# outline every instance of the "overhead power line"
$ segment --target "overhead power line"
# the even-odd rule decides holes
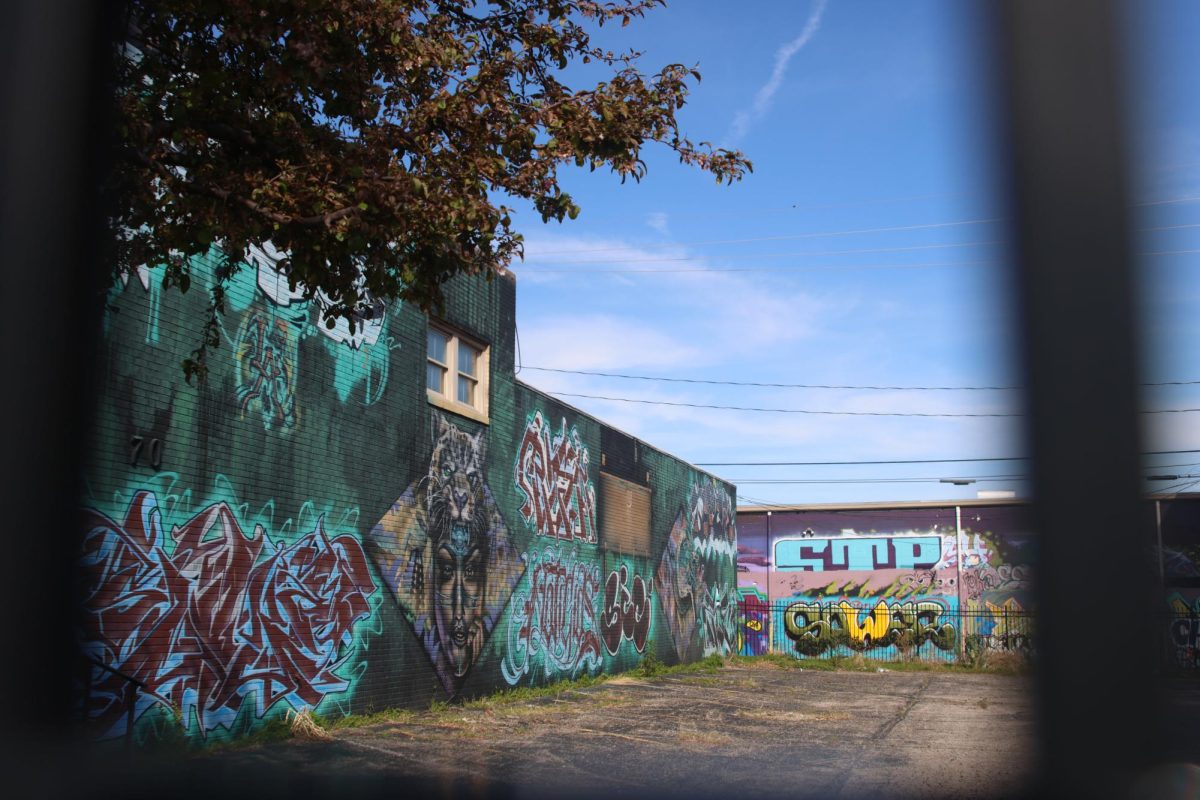
[[[940,459],[861,460],[835,461],[808,461],[804,462],[784,461],[705,462],[695,462],[696,466],[710,467],[719,466],[847,466],[870,465],[919,464],[948,463],[964,463],[1018,461],[1030,460],[1029,456],[1013,457],[995,457]],[[1166,451],[1148,451],[1141,455],[1168,455],[1200,453],[1200,450],[1170,450]],[[1150,469],[1160,469],[1169,466],[1193,466],[1190,464],[1182,465],[1157,465],[1145,468]]]
[[[946,478],[938,477],[888,478],[858,478],[798,479],[743,479],[726,477],[722,479],[739,486],[744,485],[783,485],[806,484],[880,484],[903,483],[944,483]],[[976,483],[980,482],[1001,481],[1027,481],[1030,477],[1022,475],[996,475],[994,476],[964,476],[957,479]]]
[[[847,484],[908,483],[924,483],[928,482],[949,483],[974,483],[998,481],[1029,481],[1031,476],[1023,474],[1006,474],[1004,475],[980,475],[947,477],[943,476],[899,477],[829,478],[766,478],[732,477],[723,476],[723,480],[739,485]],[[1144,476],[1145,480],[1173,481],[1187,479],[1200,478],[1200,474],[1183,474],[1179,475],[1152,475]]]
[[[896,226],[791,234],[749,238],[682,242],[656,243],[631,246],[640,249],[680,246],[701,246],[752,243],[770,241],[797,240],[813,238],[827,238],[845,236],[935,229],[1001,222],[1004,218],[983,218],[978,219]],[[536,256],[598,252],[606,252],[628,248],[621,246],[602,247],[567,250],[553,250],[538,252]]]
[[[584,375],[646,381],[773,388],[904,391],[958,391],[1013,390],[1023,388],[1015,385],[975,386],[914,386],[799,384],[702,379],[639,375],[559,368],[550,368],[522,365],[522,369],[556,373]],[[1200,384],[1200,380],[1179,381],[1149,382],[1140,384],[1144,386],[1171,386]]]
[[[998,267],[1002,262],[992,261],[969,261],[965,262],[948,262],[897,264],[800,265],[760,267],[710,266],[674,268],[647,268],[615,269],[593,268],[582,269],[572,268],[512,268],[516,274],[554,274],[561,273],[622,274],[756,272],[801,272],[815,270],[899,269],[976,266],[981,267]],[[632,263],[640,261],[698,261],[702,256],[692,257],[652,259],[633,259],[626,262],[618,259],[589,261],[557,262],[563,264],[614,263]],[[1200,254],[1200,249],[1180,249],[1134,253],[1134,256],[1167,256]],[[908,248],[882,248],[857,252],[891,252],[900,250],[923,249],[933,245]],[[823,253],[814,252],[810,253],[798,253],[795,255],[818,255]],[[969,246],[968,245],[937,245],[941,247]],[[786,254],[776,254],[768,257],[779,257]],[[823,255],[836,254],[830,250]],[[745,256],[741,258],[756,258],[759,256]],[[844,255],[853,251],[839,251]],[[972,245],[985,243],[968,243]]]
[[[803,203],[747,209],[684,209],[671,213],[670,218],[705,218],[718,217],[724,219],[747,217],[757,218],[768,215],[788,215],[798,212],[824,210],[849,209],[902,203],[909,204],[922,200],[960,198],[972,199],[974,195],[961,192],[950,192],[881,198],[835,203]],[[1180,196],[1140,201],[1130,205],[1134,207],[1200,203],[1200,196]],[[644,220],[646,214],[613,214],[589,215],[588,220]]]
[[[755,266],[751,267],[719,266],[665,268],[640,268],[618,269],[594,268],[521,268],[514,273],[520,275],[567,274],[671,274],[694,273],[759,272],[779,272],[798,273],[820,271],[870,270],[875,269],[926,269],[956,267],[998,267],[999,261],[975,261],[925,262],[899,264],[891,263],[853,264],[823,264],[780,266]]]
[[[535,251],[530,257],[533,261],[546,256],[570,255],[631,250],[668,249],[674,247],[691,247],[741,244],[821,238],[934,229],[1001,222],[1003,218],[985,218],[981,219],[872,228],[728,239],[716,239],[699,241],[635,243],[587,248]],[[1200,228],[1200,223],[1192,223],[1149,227],[1136,230],[1140,232],[1154,232]],[[996,242],[970,243],[971,244],[996,244]]]
[[[747,254],[736,256],[739,260],[750,260],[797,257],[854,255],[977,247],[1001,245],[1002,241],[970,241],[968,242],[946,242],[915,245],[861,248],[833,250],[811,250]],[[708,256],[702,255],[686,255],[682,256],[654,256],[631,258],[597,258],[564,260],[560,259],[543,259],[536,257],[522,263],[524,267],[535,266],[542,262],[559,265],[616,264],[684,262],[697,260]]]
[[[592,399],[641,404],[764,413],[783,413],[813,415],[841,416],[900,417],[944,418],[980,418],[1021,417],[1025,414],[1014,412],[962,412],[958,413],[849,411],[748,407],[628,398],[563,392],[547,391],[551,396]],[[1145,410],[1138,412],[1145,414],[1200,412],[1200,408],[1181,408],[1179,409],[1165,409]]]

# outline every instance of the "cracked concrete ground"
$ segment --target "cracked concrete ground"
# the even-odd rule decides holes
[[[379,791],[389,788],[449,796],[641,796],[649,790],[682,796],[829,797],[1004,797],[1019,794],[1033,775],[1034,718],[1028,680],[1012,676],[931,672],[822,672],[729,666],[716,673],[637,679],[624,677],[556,697],[403,716],[400,721],[334,731],[334,741],[288,741],[190,758],[174,770],[211,778],[254,767],[281,771],[293,787]]]

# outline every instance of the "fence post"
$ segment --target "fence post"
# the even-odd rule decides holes
[[[955,508],[956,514],[956,526],[955,530],[956,544],[956,592],[958,605],[959,639],[959,644],[958,648],[960,660],[965,659],[966,619],[962,593],[962,572],[963,550],[961,518],[961,506],[956,504]]]

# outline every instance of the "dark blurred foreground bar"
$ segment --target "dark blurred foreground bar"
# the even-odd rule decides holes
[[[1009,183],[1013,252],[1030,425],[1027,432],[1034,477],[1034,519],[1040,545],[1038,633],[1042,796],[1121,797],[1161,750],[1154,670],[1154,581],[1145,552],[1155,536],[1140,511],[1137,307],[1128,215],[1130,208],[1119,6],[1108,0],[995,0],[991,18],[997,39],[995,73],[1004,123],[1000,170]],[[1114,590],[1100,619],[1086,611],[1084,599]]]

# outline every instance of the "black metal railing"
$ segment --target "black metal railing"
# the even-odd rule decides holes
[[[1012,602],[1001,604],[971,602],[967,608],[959,607],[944,598],[882,599],[810,598],[771,602],[744,597],[737,605],[738,650],[741,655],[783,654],[799,658],[831,659],[857,657],[884,662],[912,660],[977,663],[990,656],[1003,653],[1030,659],[1036,654],[1035,613]],[[1150,620],[1161,648],[1161,662],[1168,670],[1190,672],[1200,677],[1200,611],[1191,607],[1167,609]]]

